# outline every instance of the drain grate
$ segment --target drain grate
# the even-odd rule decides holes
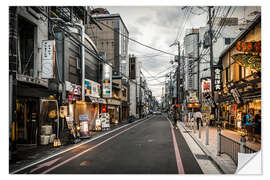
[[[192,131],[182,131],[182,133],[187,133]]]
[[[209,159],[207,155],[199,154],[194,154],[197,159],[200,159],[209,160]]]

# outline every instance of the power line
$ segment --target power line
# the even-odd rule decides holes
[[[146,72],[156,80],[161,83],[158,79],[154,77],[151,73],[146,70],[147,69],[141,68]]]
[[[77,44],[84,46],[86,50],[87,50],[89,54],[93,55],[99,62],[103,62],[105,64],[109,65],[111,67],[113,66],[100,57],[99,56],[96,52],[88,48],[88,47],[75,37],[68,31],[64,28],[63,29],[62,25],[56,22],[45,14],[44,12],[40,11],[40,13],[44,15],[44,16],[48,18],[48,20],[55,24],[56,25],[57,25],[59,29],[63,31],[69,35],[70,40]],[[128,79],[129,80],[131,79],[124,74],[120,72],[119,71],[120,75],[121,75]],[[142,87],[143,87],[142,85],[137,83],[138,82],[134,82],[137,86]],[[74,39],[71,39],[72,38]]]
[[[187,14],[185,11],[184,16],[184,20],[180,22],[183,22],[181,23],[180,23],[178,27],[175,41],[179,40],[178,39],[178,35],[179,37],[180,30],[181,29],[184,22]],[[180,13],[179,11],[179,15],[180,17]],[[181,28],[180,28],[180,27],[181,27]]]
[[[217,38],[217,36],[218,34],[225,25],[225,21],[222,21],[221,25],[219,27],[216,31],[214,35],[213,34],[213,39]],[[208,48],[206,49],[205,49],[201,52],[199,58],[200,56],[200,60],[204,55],[208,55],[206,54],[208,53],[210,49]],[[231,9],[231,6],[230,6],[227,11],[225,15],[224,14],[223,18],[227,18],[229,13]],[[224,8],[223,12],[227,9],[225,8]],[[211,31],[210,33],[212,33]]]
[[[186,26],[186,22],[187,22],[191,14],[190,13],[192,9],[193,8],[187,7],[190,9],[188,10],[187,11],[187,16],[185,18],[184,24],[183,24],[181,32],[177,39],[178,42],[182,37],[183,31],[186,29],[184,27]]]
[[[142,43],[138,41],[128,37],[128,36],[122,33],[117,30],[116,30],[109,26],[103,23],[104,22],[96,21],[99,23],[110,29],[115,32],[128,39],[139,44],[143,46],[151,49],[157,51],[162,52],[162,53],[174,56],[175,56],[177,55],[167,52],[166,52],[162,50],[151,47],[148,45]]]

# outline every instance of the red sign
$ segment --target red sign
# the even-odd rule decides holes
[[[211,80],[209,79],[205,80],[202,80],[202,93],[209,92],[211,92]]]
[[[106,113],[107,110],[105,105],[102,105],[102,113]]]
[[[253,42],[246,42],[238,41],[236,45],[236,49],[239,51],[246,52],[255,52],[260,53],[261,51],[261,41]]]

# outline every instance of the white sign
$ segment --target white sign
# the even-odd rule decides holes
[[[222,87],[221,74],[221,69],[217,68],[214,70],[214,75],[215,73],[214,78],[214,87],[215,91],[220,91]]]
[[[67,81],[65,81],[66,89],[66,91],[71,92],[72,92],[72,86],[71,82]]]
[[[42,41],[42,74],[42,78],[46,79],[50,79],[55,78],[55,40],[46,40]]]
[[[102,90],[103,98],[111,98],[112,96],[112,67],[107,64],[104,64],[103,67],[103,78],[102,82],[103,88]]]
[[[187,82],[188,86],[188,90],[193,90],[193,69],[192,68],[193,64],[193,60],[191,59],[189,59],[188,62],[188,74],[187,72],[188,76],[188,81]]]
[[[79,116],[79,120],[81,121],[88,120],[88,115],[86,114],[82,114],[80,115]]]
[[[96,119],[96,126],[101,126],[101,120],[100,119]]]

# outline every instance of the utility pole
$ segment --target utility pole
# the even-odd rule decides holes
[[[170,100],[169,101],[171,105],[172,103],[172,92],[173,94],[172,89],[172,82],[171,71],[170,73]]]
[[[201,102],[200,99],[200,64],[199,49],[199,34],[198,32],[197,39],[197,75],[198,73],[197,78],[197,88],[198,86],[197,95],[199,103]]]
[[[180,42],[178,41],[176,42],[175,42],[168,47],[171,47],[177,44],[178,46],[178,56],[177,60],[178,66],[176,70],[177,70],[177,78],[176,82],[177,80],[177,84],[176,91],[177,91],[176,96],[177,96],[176,99],[176,104],[180,104],[180,95],[179,90],[180,92],[180,86],[179,88],[180,84]]]
[[[180,104],[180,92],[179,94],[180,86],[179,88],[180,84],[180,42],[178,41],[177,45],[178,43],[178,57],[177,62],[178,60],[177,76],[177,99],[176,103],[179,104]]]
[[[208,24],[209,24],[209,28],[210,44],[210,63],[211,79],[211,94],[214,100],[214,76],[213,61],[213,49],[212,42],[213,38],[212,29],[212,18],[211,9],[214,7],[210,6],[208,8],[209,19]]]
[[[139,116],[141,119],[142,115],[142,111],[141,107],[142,101],[142,94],[141,89],[142,85],[141,87],[142,82],[141,71],[140,74],[140,78],[139,91]]]

